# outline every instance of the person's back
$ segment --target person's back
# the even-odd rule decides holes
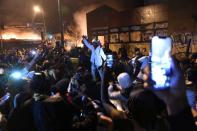
[[[20,107],[15,109],[12,113],[8,119],[7,128],[8,131],[36,131],[36,129],[34,125],[32,113],[31,106],[32,108],[32,101],[30,100],[28,100],[25,104]]]
[[[7,127],[8,131],[35,131],[58,131],[71,130],[72,124],[72,119],[74,110],[73,110],[71,105],[60,97],[47,97],[40,100],[38,100],[32,99],[27,101],[24,105],[19,108],[15,109],[8,120],[8,124]]]
[[[167,131],[171,129],[170,128],[169,124],[164,116],[165,112],[165,106],[164,102],[157,97],[154,93],[149,90],[142,89],[138,89],[138,90],[133,91],[130,95],[128,103],[129,115],[131,119],[132,117],[133,123],[134,121],[135,128],[139,127],[145,130]]]
[[[34,101],[33,104],[33,114],[34,122],[38,131],[58,131],[71,130],[72,124],[73,109],[71,105],[64,99],[64,100],[60,97],[49,97],[42,101]]]
[[[47,78],[43,72],[39,73],[35,73],[31,82],[30,83],[30,87],[33,91],[33,99],[29,100],[23,105],[18,108],[15,109],[8,120],[8,131],[56,131],[67,130],[71,130],[72,114],[73,110],[71,105],[66,99],[64,100],[60,97],[49,97],[48,95],[49,89],[48,91],[49,84],[48,86],[49,80],[48,82]]]

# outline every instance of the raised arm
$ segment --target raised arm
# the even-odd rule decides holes
[[[31,68],[35,65],[38,59],[40,54],[38,52],[31,61],[27,64],[25,66],[22,71],[23,76],[24,75],[28,73]]]
[[[154,90],[149,76],[150,76],[150,69],[148,68],[145,69],[145,73],[146,75],[144,77],[146,81],[147,82],[143,85],[147,85],[144,87],[148,88],[148,87],[153,90],[156,95],[162,100],[164,101],[167,107],[167,109],[169,117],[169,122],[172,129],[174,131],[186,130],[191,131],[197,131],[197,127],[195,125],[191,111],[191,109],[189,106],[186,95],[186,89],[184,76],[177,61],[178,60],[172,59],[171,64],[171,72],[172,72],[170,76],[170,88],[165,90]]]
[[[85,46],[91,50],[95,49],[94,48],[88,41],[87,38],[83,37],[82,42]]]
[[[104,69],[104,78],[101,83],[101,99],[103,106],[108,114],[109,114],[112,119],[117,118],[126,118],[126,114],[123,112],[117,110],[112,106],[110,106],[112,105],[107,102],[109,102],[108,97],[106,94],[107,94],[107,84],[109,80],[109,75],[110,73],[106,71],[108,70]]]

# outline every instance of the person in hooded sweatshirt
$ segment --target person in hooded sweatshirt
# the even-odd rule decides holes
[[[111,82],[108,88],[108,95],[111,103],[114,104],[115,107],[119,110],[123,111],[127,109],[127,103],[129,96],[130,92],[131,92],[133,87],[132,84],[132,80],[128,73],[124,72],[124,73],[119,74],[117,78],[118,82],[119,83],[115,85],[112,83]]]

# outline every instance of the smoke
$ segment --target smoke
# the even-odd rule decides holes
[[[83,35],[87,35],[87,21],[86,14],[94,10],[100,6],[105,5],[107,5],[113,8],[118,8],[116,9],[121,10],[122,5],[118,1],[120,0],[114,0],[116,1],[110,0],[104,1],[100,0],[98,3],[98,1],[94,1],[93,4],[87,5],[89,6],[84,6],[78,10],[73,13],[74,23],[68,27],[67,26],[68,31],[65,33],[66,39],[68,38],[71,42],[70,46],[82,46],[81,40],[81,36]]]
[[[87,35],[87,24],[86,15],[87,13],[92,11],[101,5],[102,4],[91,4],[93,5],[86,6],[80,9],[73,14],[74,22],[68,26],[67,27],[67,31],[65,33],[64,38],[67,40],[66,49],[69,50],[74,47],[81,47],[84,45],[81,42],[81,36],[83,35]]]
[[[123,2],[120,0],[105,0],[107,1],[100,0],[99,2],[94,1],[94,3],[90,5],[82,7],[82,8],[74,13],[73,18],[74,16],[74,21],[76,25],[76,27],[75,31],[76,31],[81,35],[87,35],[87,23],[86,14],[94,10],[100,6],[105,5],[106,5],[119,11],[123,10],[125,8],[124,6],[127,1]]]
[[[92,11],[100,6],[102,4],[94,4],[84,7],[78,11],[74,13],[74,20],[76,25],[76,29],[79,33],[81,35],[87,35],[87,22],[86,15],[87,13]]]
[[[26,29],[14,28],[9,28],[2,31],[2,38],[6,40],[11,39],[15,39],[30,40],[41,40],[41,37],[39,33],[34,31],[30,29]]]

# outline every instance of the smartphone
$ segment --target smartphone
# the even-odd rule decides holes
[[[113,66],[113,56],[114,55],[110,54],[108,56],[107,54],[106,64],[107,62],[107,67],[112,68]]]
[[[169,76],[171,72],[171,57],[172,41],[170,37],[163,37],[155,36],[152,38],[151,47],[151,54],[150,52],[151,58],[151,63],[150,61],[151,67],[151,78],[154,84],[153,83],[153,88],[157,90],[169,88],[170,84],[170,80]]]

